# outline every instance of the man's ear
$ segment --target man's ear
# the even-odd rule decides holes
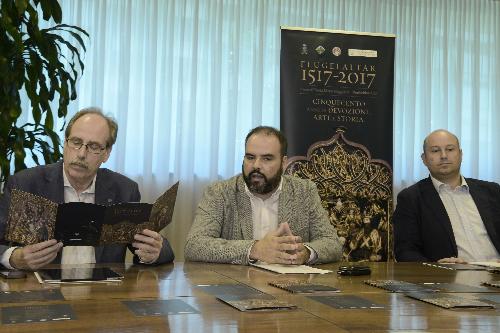
[[[108,160],[112,150],[112,147],[108,147],[110,148],[106,148],[104,155],[103,162],[101,163],[105,163]]]
[[[286,155],[282,157],[282,163],[281,161],[282,165],[282,169],[284,170],[287,163],[287,157]]]
[[[424,165],[427,166],[426,160],[426,156],[424,151],[421,155],[421,158]]]

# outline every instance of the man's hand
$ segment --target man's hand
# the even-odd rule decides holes
[[[158,258],[160,254],[162,247],[164,239],[159,233],[152,231],[148,229],[145,229],[140,233],[135,234],[134,238],[136,241],[131,245],[137,249],[134,252],[139,258],[143,263],[154,263]]]
[[[282,223],[277,229],[266,234],[264,238],[254,243],[250,251],[250,259],[255,259],[263,261],[267,263],[290,264],[303,264],[309,258],[308,251],[301,242],[300,236],[293,236],[287,223]],[[307,254],[307,257],[304,259]]]
[[[299,246],[296,252],[297,258],[291,262],[293,263],[291,264],[300,265],[307,263],[310,257],[310,252],[308,248],[303,245],[303,243],[299,243],[298,246]]]
[[[62,242],[58,242],[54,239],[43,242],[18,248],[13,251],[9,260],[12,267],[18,269],[35,270],[44,266],[52,262],[56,257],[58,252],[63,246]]]
[[[451,263],[464,264],[468,264],[466,263],[468,262],[463,259],[455,257],[451,257],[449,258],[443,258],[438,260],[438,263]]]

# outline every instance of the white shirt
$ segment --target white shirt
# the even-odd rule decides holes
[[[281,191],[281,181],[279,186],[271,196],[265,200],[252,194],[245,183],[245,191],[249,197],[251,202],[253,223],[253,238],[256,240],[261,240],[269,232],[278,228],[278,202]]]
[[[458,251],[458,257],[468,262],[479,261],[493,261],[500,258],[499,254],[490,239],[476,205],[469,191],[469,186],[461,175],[461,184],[454,189],[447,184],[441,182],[431,176],[431,180],[439,195],[450,219]]]
[[[95,263],[95,248],[91,246],[63,246],[61,264],[76,264]],[[90,186],[84,191],[78,195],[76,190],[71,185],[63,169],[64,191],[64,203],[73,202],[95,203],[95,186],[96,178],[95,176]],[[18,247],[11,247],[4,252],[0,261],[2,265],[9,269],[14,269],[10,264],[10,259],[12,252]]]
[[[253,239],[260,240],[269,232],[278,228],[278,203],[282,188],[282,180],[274,193],[268,198],[264,200],[250,192],[250,191],[245,183],[245,193],[249,196],[252,208],[253,230]],[[316,253],[311,247],[304,245],[310,250],[310,256],[307,263],[312,263],[318,258]]]

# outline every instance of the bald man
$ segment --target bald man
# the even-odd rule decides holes
[[[497,261],[500,257],[500,184],[463,177],[460,172],[462,152],[458,138],[446,130],[440,129],[429,134],[425,139],[423,145],[422,161],[429,170],[430,176],[407,188],[400,192],[397,199],[397,206],[393,216],[395,248],[396,261],[435,261],[447,263],[462,263],[478,261]]]

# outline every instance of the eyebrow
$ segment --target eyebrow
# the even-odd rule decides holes
[[[264,155],[260,155],[258,156],[265,157],[275,157],[275,155],[273,154],[262,154]],[[254,157],[258,155],[250,153],[245,153],[245,156],[254,156]]]
[[[101,142],[93,141],[88,141],[87,144],[97,144],[101,146],[102,146],[106,144],[99,143]]]
[[[445,148],[452,147],[456,147],[454,148],[459,147],[455,144],[448,144],[444,146]],[[433,146],[429,146],[430,149],[436,148],[440,148],[443,146],[434,145]]]
[[[87,144],[97,144],[101,146],[105,146],[106,144],[107,143],[102,144],[102,143],[95,141],[91,140],[86,143]],[[84,140],[78,137],[74,136],[72,137],[69,138],[69,139],[82,141],[83,142]]]

